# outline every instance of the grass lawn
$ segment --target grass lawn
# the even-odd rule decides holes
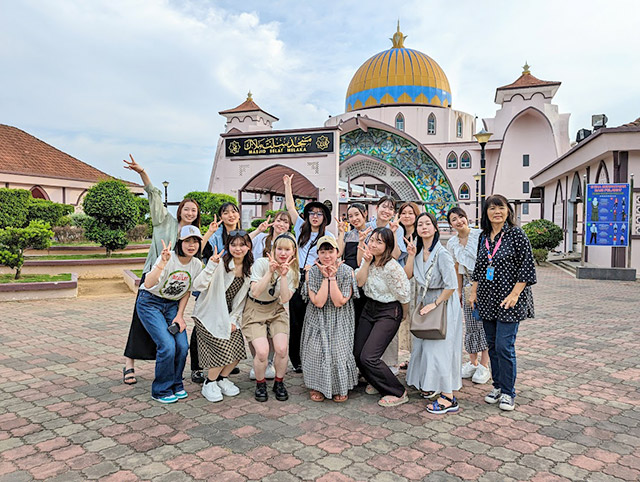
[[[54,275],[40,274],[22,274],[20,279],[14,280],[15,274],[11,273],[12,274],[0,274],[0,283],[17,283],[40,282],[71,281],[71,274],[67,273],[58,274]]]
[[[51,246],[66,246],[73,247],[84,246],[101,247],[98,243],[86,241],[70,242],[66,243],[62,243],[53,241]],[[140,245],[144,244],[151,245],[151,239],[146,240],[133,242],[128,243],[131,245]]]
[[[27,260],[71,260],[94,259],[107,259],[106,254],[80,254],[76,255],[52,255],[32,256],[28,256],[24,258]],[[147,258],[143,253],[116,253],[111,255],[110,259],[125,258]]]
[[[130,270],[139,278],[141,278],[143,273],[143,271],[142,269],[138,269],[136,270]]]

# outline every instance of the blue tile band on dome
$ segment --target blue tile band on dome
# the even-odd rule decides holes
[[[442,106],[445,100],[450,107],[452,100],[451,93],[445,91],[439,88],[413,85],[399,85],[397,86],[388,86],[369,89],[352,94],[346,100],[345,107],[347,111],[353,110],[357,101],[361,102],[361,108],[365,107],[367,100],[372,96],[376,101],[376,106],[381,105],[381,100],[387,93],[394,99],[394,103],[404,103],[397,100],[405,93],[412,99],[412,103],[424,104],[421,102],[416,102],[416,99],[421,93],[426,97],[430,105],[435,105]],[[439,103],[434,103],[434,97],[439,98]]]

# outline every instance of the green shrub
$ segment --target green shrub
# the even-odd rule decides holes
[[[534,259],[537,265],[539,265],[544,262],[545,262],[548,256],[549,251],[547,249],[541,248],[533,248],[532,251]]]
[[[57,203],[47,200],[30,198],[28,204],[27,222],[35,220],[40,220],[48,223],[52,226],[59,226],[62,217],[70,215],[74,212],[74,207],[70,205]]]
[[[76,213],[72,214],[69,216],[70,220],[70,225],[72,226],[85,228],[91,217],[84,213],[80,212],[81,213]]]
[[[127,232],[127,239],[131,242],[140,242],[144,240],[148,237],[149,233],[149,226],[146,224],[138,224]]]
[[[58,228],[59,227],[71,226],[71,216],[69,215],[65,215],[60,218],[57,224]]]
[[[106,180],[99,182],[89,189],[83,202],[84,212],[93,218],[85,222],[85,236],[90,240],[97,242],[106,249],[107,257],[111,256],[113,250],[122,249],[128,245],[127,231],[134,227],[140,215],[140,210],[134,196],[129,190],[124,183],[118,180]]]
[[[7,227],[0,230],[0,264],[4,265],[16,270],[15,279],[19,279],[24,261],[24,250],[29,248],[34,249],[47,249],[51,244],[51,239],[53,234],[48,223],[36,220],[30,222],[28,226],[24,228],[20,227]]]
[[[533,249],[540,249],[553,250],[563,239],[562,229],[554,223],[548,220],[542,219],[529,222],[522,227],[530,241],[530,242]]]
[[[14,189],[0,188],[0,229],[7,227],[16,227],[23,228],[27,223],[28,207],[29,199],[31,199],[31,194],[28,190],[20,189]]]

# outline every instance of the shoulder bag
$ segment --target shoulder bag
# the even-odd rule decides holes
[[[441,303],[428,313],[423,316],[420,312],[424,307],[423,299],[429,285],[434,267],[437,261],[437,253],[427,273],[424,287],[415,308],[412,313],[411,317],[410,330],[412,334],[418,338],[423,339],[441,340],[446,338],[447,328],[447,306],[448,300]]]

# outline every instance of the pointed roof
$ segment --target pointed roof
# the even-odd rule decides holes
[[[105,179],[113,179],[113,177],[98,169],[65,153],[37,138],[13,126],[0,124],[0,172],[71,180],[95,182]],[[128,186],[139,186],[141,185],[124,181]]]
[[[265,111],[261,108],[254,102],[252,97],[252,93],[249,91],[247,98],[243,103],[234,108],[218,112],[220,115],[224,115],[237,113],[250,112],[262,112],[273,118],[277,121],[279,119]]]
[[[526,62],[523,67],[523,71],[521,75],[517,80],[510,84],[503,86],[497,88],[497,90],[518,89],[523,88],[561,85],[561,82],[557,81],[547,81],[541,80],[532,75],[530,71],[530,67]]]

